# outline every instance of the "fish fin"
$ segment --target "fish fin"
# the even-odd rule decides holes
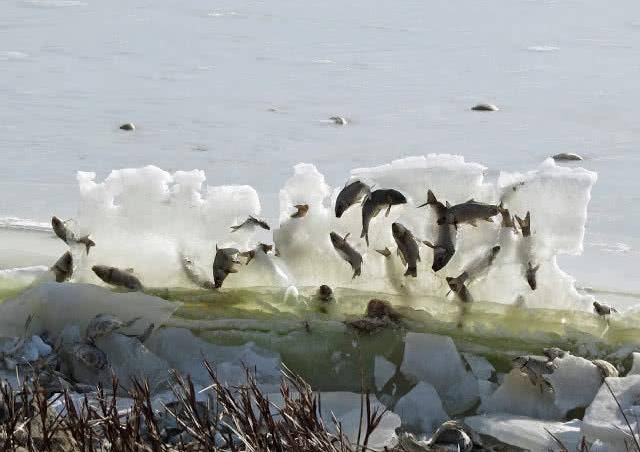
[[[429,189],[427,195],[427,203],[430,204],[437,204],[437,199],[433,192]]]
[[[237,273],[238,271],[239,270],[235,268],[231,268],[227,270],[227,273]]]
[[[219,249],[217,242],[215,247],[216,249],[216,253]]]
[[[451,206],[452,205],[448,202],[450,201],[445,201],[445,206],[446,208],[450,208]]]
[[[435,249],[436,247],[436,245],[435,245],[430,242],[426,240],[423,240],[422,243],[430,248]]]
[[[494,223],[494,222],[491,217],[486,218],[482,219],[487,222]]]
[[[238,230],[243,226],[241,225],[235,225],[230,227],[232,231],[231,231],[232,233],[237,231]]]
[[[369,247],[369,239],[368,232],[364,234],[366,235],[364,236],[366,241],[367,247]]]
[[[475,202],[474,198],[472,198],[468,200],[465,202],[468,203]]]
[[[475,227],[477,227],[476,220],[469,220],[468,223],[469,224]]]
[[[348,233],[347,233],[344,235],[343,240],[345,240],[345,242],[350,235],[350,232]]]
[[[385,217],[388,217],[390,213],[391,205],[392,204],[389,204],[385,213]]]
[[[376,251],[385,257],[389,257],[391,254],[390,249],[389,251],[388,247],[384,247],[386,248],[383,250],[376,249],[375,251]]]
[[[613,312],[618,313],[619,311],[613,307],[610,307],[611,312]]]
[[[134,272],[134,268],[128,267],[130,268],[126,268],[125,271],[131,274],[135,273]]]

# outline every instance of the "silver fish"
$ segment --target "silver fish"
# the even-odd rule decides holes
[[[116,316],[108,314],[98,314],[88,324],[85,335],[86,335],[88,341],[92,343],[96,338],[107,335],[119,329],[128,328],[142,318],[140,317],[134,318],[127,322],[124,322]]]
[[[467,288],[468,283],[471,283],[483,276],[484,276],[491,266],[500,250],[500,246],[494,246],[486,253],[480,256],[469,264],[461,274],[457,277],[447,277],[446,280],[450,288],[462,301],[467,302],[472,301],[472,298]]]
[[[391,206],[407,203],[406,197],[398,191],[393,189],[380,189],[374,191],[368,196],[364,200],[362,208],[362,229],[361,238],[365,238],[368,247],[369,245],[369,239],[368,234],[370,221],[373,217],[377,216],[380,211],[386,207],[386,211],[385,216],[388,216],[390,212]]]
[[[255,217],[250,215],[244,222],[238,225],[231,226],[232,232],[235,232],[242,228],[259,227],[266,230],[270,230],[270,226],[266,222]]]
[[[447,224],[438,225],[438,232],[436,242],[432,243],[428,241],[422,241],[425,245],[433,249],[434,254],[432,268],[435,273],[445,267],[451,259],[455,253],[455,242],[457,233],[454,226]],[[439,202],[436,198],[432,191],[428,189],[427,202],[419,207],[429,205],[435,210],[436,216],[438,219],[446,214],[446,206]]]
[[[492,222],[491,217],[492,217],[498,214],[498,206],[480,202],[471,199],[463,203],[452,206],[446,205],[446,213],[438,218],[437,223],[439,225],[450,224],[456,227],[460,224],[465,223],[477,226],[476,221],[481,220]]]
[[[335,217],[340,218],[345,211],[353,205],[357,203],[370,194],[370,187],[358,180],[357,180],[345,186],[340,192],[337,197],[335,207]]]
[[[236,248],[219,248],[216,244],[216,253],[213,264],[214,288],[220,288],[228,275],[228,274],[238,272],[237,268],[235,268],[235,264],[239,264],[241,263],[234,258],[240,253]]]
[[[143,289],[143,285],[138,278],[128,271],[123,270],[113,267],[102,265],[94,265],[91,270],[103,281],[108,284],[125,288],[134,291],[139,291]]]
[[[598,301],[594,301],[593,303],[594,311],[600,316],[605,316],[609,315],[613,313],[617,313],[618,311],[614,308],[610,306],[603,304],[599,303]]]
[[[534,258],[532,250],[531,227],[531,219],[530,212],[528,211],[524,219],[522,219],[516,215],[515,218],[520,226],[522,233],[522,239],[520,249],[520,256],[523,273],[527,282],[532,290],[536,290],[537,286],[537,272],[541,265],[534,265],[532,262]]]
[[[525,374],[533,385],[540,386],[541,393],[544,388],[552,390],[553,389],[548,381],[543,376],[551,374],[557,369],[557,365],[549,361],[545,356],[544,358],[532,356],[520,356],[512,359],[513,367],[519,369],[521,373]]]
[[[420,259],[418,243],[410,230],[401,224],[396,222],[392,223],[392,234],[398,247],[398,252],[404,262],[407,266],[407,269],[404,275],[409,276],[417,277],[417,263]]]
[[[330,232],[330,238],[334,248],[346,262],[350,264],[354,272],[352,278],[355,278],[361,275],[361,269],[363,260],[361,254],[352,247],[347,241],[349,234],[346,234],[343,238],[334,232]]]
[[[89,254],[90,248],[95,245],[95,242],[89,238],[89,235],[84,236],[76,239],[75,233],[68,228],[64,222],[55,216],[53,216],[51,222],[54,233],[62,240],[67,244],[78,243],[85,245],[86,253]]]
[[[73,273],[73,258],[71,253],[67,251],[58,259],[50,269],[55,274],[56,282],[60,283],[70,279]]]

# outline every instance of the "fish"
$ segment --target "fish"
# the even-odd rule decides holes
[[[486,253],[473,260],[458,277],[447,277],[446,280],[450,288],[462,301],[467,302],[472,301],[472,297],[468,290],[467,285],[484,276],[491,266],[500,250],[500,246],[497,245],[493,247]]]
[[[345,261],[350,264],[354,272],[352,278],[353,279],[361,275],[361,269],[363,260],[362,255],[347,242],[347,239],[350,234],[348,233],[343,237],[334,232],[330,232],[330,239],[334,248]]]
[[[433,249],[434,256],[433,257],[432,269],[435,273],[447,265],[455,253],[455,242],[457,233],[454,226],[447,224],[438,225],[437,237],[435,243],[424,240],[423,244]],[[438,219],[446,214],[446,206],[439,202],[436,198],[432,191],[428,189],[427,202],[418,207],[430,205],[435,211]]]
[[[523,274],[528,284],[532,290],[537,290],[537,273],[541,264],[535,265],[531,262],[536,259],[533,253],[533,249],[531,235],[531,216],[529,210],[524,219],[520,218],[516,214],[515,218],[521,228],[522,236],[519,249],[520,260]]]
[[[233,233],[243,228],[255,227],[259,227],[266,230],[270,230],[270,226],[266,222],[255,217],[250,215],[244,222],[238,225],[232,226],[231,227]]]
[[[370,194],[370,187],[366,184],[358,180],[357,180],[345,186],[340,192],[337,197],[335,205],[335,216],[340,219],[344,212]]]
[[[553,391],[553,388],[549,382],[545,379],[544,375],[548,375],[553,373],[557,369],[557,365],[550,361],[545,356],[544,358],[532,356],[518,356],[512,360],[513,367],[518,369],[522,374],[526,375],[534,386],[539,386],[542,393],[544,389],[547,389]]]
[[[326,303],[329,302],[334,301],[334,297],[333,292],[330,286],[324,284],[319,287],[319,288],[317,292],[317,296],[319,300]]]
[[[451,291],[456,294],[459,300],[465,303],[469,303],[473,302],[473,298],[465,283],[468,277],[468,275],[464,272],[457,277],[446,277],[446,281]]]
[[[613,307],[609,306],[605,304],[602,304],[597,301],[594,301],[593,304],[594,311],[600,316],[605,316],[619,312]]]
[[[301,218],[307,215],[309,209],[309,205],[307,204],[298,204],[294,206],[294,207],[298,210],[289,217],[293,218]]]
[[[377,216],[380,211],[386,207],[385,216],[388,216],[390,212],[391,206],[395,205],[404,204],[407,202],[406,197],[398,191],[393,189],[380,189],[374,191],[368,196],[364,200],[362,208],[362,229],[361,238],[365,238],[368,247],[369,245],[369,239],[368,234],[370,221],[373,217]]]
[[[437,223],[439,225],[449,224],[453,225],[457,228],[459,224],[465,223],[473,226],[477,226],[476,221],[481,220],[492,222],[491,218],[499,213],[497,206],[490,204],[479,202],[471,199],[463,203],[451,206],[447,203],[445,206],[446,210],[444,214],[438,218]]]
[[[58,259],[50,269],[55,274],[56,282],[60,283],[70,279],[73,274],[73,258],[71,253],[67,251]]]
[[[142,291],[143,286],[139,279],[130,272],[114,267],[103,265],[92,265],[92,271],[103,281],[108,284],[128,289],[134,291]]]
[[[232,248],[219,248],[216,244],[216,253],[214,259],[213,266],[214,288],[220,288],[228,275],[229,274],[238,272],[237,268],[235,268],[235,264],[241,264],[234,258],[239,254],[239,250]]]
[[[89,234],[76,239],[75,233],[68,228],[65,223],[57,217],[53,215],[51,222],[54,233],[62,240],[66,243],[70,245],[74,243],[77,243],[85,245],[87,255],[88,255],[91,247],[96,245],[94,241],[90,239]]]
[[[404,276],[410,276],[417,277],[417,263],[420,259],[418,243],[410,230],[400,223],[394,222],[392,225],[392,234],[398,247],[398,253],[401,257],[403,261],[408,266]]]

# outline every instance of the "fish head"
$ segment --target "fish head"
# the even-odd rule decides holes
[[[386,195],[386,199],[388,203],[393,205],[406,203],[407,201],[406,197],[400,192],[396,190],[391,189],[387,191]]]
[[[335,209],[335,216],[340,219],[343,214],[345,210],[346,211],[349,206],[345,201],[340,200],[336,202]]]
[[[537,286],[537,280],[536,275],[539,268],[539,265],[538,265],[534,267],[529,261],[528,266],[528,267],[526,271],[526,278],[529,285],[532,290],[536,290]]]
[[[392,233],[394,237],[399,237],[403,236],[406,230],[406,229],[402,224],[395,222],[393,223],[392,224]]]
[[[451,257],[450,253],[446,249],[442,247],[434,247],[434,256],[432,265],[432,269],[435,273],[440,270],[446,266],[449,261]]]
[[[446,277],[446,281],[449,287],[453,292],[458,293],[463,289],[464,285],[464,284],[459,281],[459,278],[451,277]]]
[[[273,245],[266,244],[264,243],[260,243],[259,247],[265,254],[273,250]]]
[[[219,289],[222,285],[227,275],[227,273],[221,268],[215,268],[213,272],[214,282],[214,287]]]
[[[53,228],[55,229],[60,228],[64,226],[63,222],[57,217],[55,216],[53,216],[51,222]]]
[[[109,273],[110,267],[103,265],[94,265],[93,267],[92,265],[92,270],[96,275],[102,279],[107,278]]]
[[[330,234],[330,239],[334,247],[337,247],[341,245],[343,240],[344,239],[337,234],[338,233],[332,232]]]
[[[318,292],[319,299],[326,300],[330,299],[333,294],[332,288],[324,284],[319,287]]]

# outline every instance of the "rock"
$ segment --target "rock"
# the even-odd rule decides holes
[[[441,398],[446,411],[451,415],[463,412],[473,406],[479,398],[478,384],[472,373],[467,371],[454,343],[450,337],[431,334],[410,332],[406,336],[405,340],[404,359],[400,369],[402,373],[416,382],[424,381],[431,384],[437,391]]]
[[[433,386],[425,382],[421,382],[408,393],[403,396],[396,404],[393,411],[401,417],[403,428],[409,428],[429,435],[433,433],[448,417],[442,406],[441,400]]]
[[[625,450],[625,439],[632,440],[623,412],[629,420],[634,433],[638,431],[638,415],[640,415],[640,375],[632,375],[625,377],[612,377],[605,380],[611,389],[622,409],[622,413],[606,385],[602,385],[590,406],[586,410],[582,426],[582,432],[588,441],[592,442],[598,439],[611,446],[611,450]]]
[[[134,131],[136,128],[134,124],[132,123],[125,123],[120,126],[119,129],[126,131]]]
[[[559,153],[557,154],[552,156],[553,159],[557,161],[582,161],[583,159],[580,155],[573,153]]]
[[[481,103],[471,107],[471,110],[476,111],[499,111],[499,109],[496,105],[484,103]]]
[[[577,450],[582,437],[580,428],[582,422],[575,420],[566,423],[543,421],[528,417],[503,414],[494,414],[469,417],[464,422],[478,433],[494,438],[504,443],[527,450],[536,451],[556,451],[560,449],[558,444],[545,429],[561,440],[568,450],[573,451]]]
[[[374,363],[374,376],[376,388],[380,391],[383,387],[396,372],[396,365],[395,365],[383,357],[381,356],[376,356]]]

